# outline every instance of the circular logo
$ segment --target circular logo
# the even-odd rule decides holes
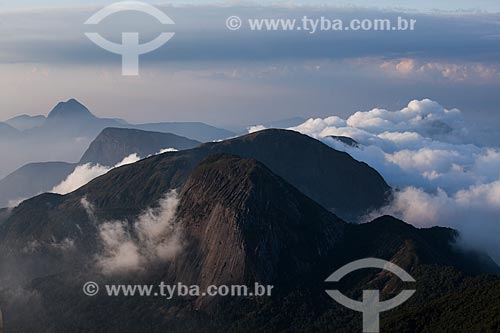
[[[240,17],[236,16],[229,16],[226,21],[226,25],[228,29],[233,31],[238,30],[242,27],[242,21]]]
[[[84,284],[83,289],[84,294],[88,296],[93,296],[97,295],[99,291],[99,287],[97,283],[93,282],[88,282]]]

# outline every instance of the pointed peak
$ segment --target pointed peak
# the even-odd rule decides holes
[[[90,112],[88,108],[74,98],[72,98],[65,102],[59,102],[49,114],[47,119],[66,118],[71,118],[94,117],[94,115]]]

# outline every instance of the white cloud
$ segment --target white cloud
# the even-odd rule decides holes
[[[393,202],[379,211],[371,213],[367,220],[378,215],[387,214],[395,216],[407,222],[420,227],[427,227],[437,225],[452,227],[461,231],[461,241],[466,245],[481,249],[489,253],[496,262],[500,264],[500,256],[498,238],[500,234],[500,223],[497,222],[500,215],[500,180],[487,184],[475,185],[457,192],[451,195],[440,189],[435,193],[429,193],[414,187],[408,187],[395,193]]]
[[[264,130],[266,129],[266,127],[262,125],[255,125],[257,126],[252,126],[248,128],[248,133],[252,133]]]
[[[468,80],[487,80],[497,78],[500,74],[498,67],[494,65],[487,65],[480,63],[464,63],[458,64],[454,63],[424,62],[409,58],[404,58],[387,61],[383,61],[380,65],[380,69],[387,73],[405,77],[418,78],[441,78],[449,81],[458,82]]]
[[[368,219],[381,214],[391,214],[417,226],[443,225],[455,228],[462,232],[463,241],[487,251],[500,263],[500,244],[496,238],[500,233],[500,223],[497,218],[500,214],[500,149],[493,147],[483,147],[473,144],[474,134],[466,125],[459,110],[455,109],[446,109],[436,102],[427,99],[412,101],[402,110],[391,111],[378,108],[363,112],[357,112],[345,120],[334,116],[323,119],[311,119],[292,129],[314,137],[338,150],[347,152],[356,159],[367,163],[379,171],[392,187],[398,189],[394,194],[394,200],[382,210],[369,215]],[[348,146],[330,137],[333,136],[348,136],[360,143],[359,147]],[[403,65],[411,68],[411,63]]]
[[[89,163],[82,165],[77,166],[73,172],[62,182],[54,187],[50,192],[55,193],[62,194],[66,194],[72,192],[96,178],[106,173],[112,169],[118,167],[128,164],[134,163],[141,159],[136,154],[132,154],[124,158],[121,162],[120,162],[113,167],[107,167],[99,165],[93,165]]]
[[[173,148],[164,148],[166,149],[162,149],[156,154],[154,155],[157,155],[162,154],[168,152],[174,152],[178,151],[177,149]]]
[[[102,223],[99,227],[99,237],[104,251],[96,257],[96,264],[103,274],[124,274],[132,272],[142,272],[151,264],[157,262],[166,262],[174,258],[182,250],[181,231],[179,225],[175,223],[175,215],[179,201],[176,191],[171,191],[164,198],[160,200],[158,208],[149,208],[140,215],[133,224],[123,221],[110,221]],[[88,212],[88,205],[83,206]]]

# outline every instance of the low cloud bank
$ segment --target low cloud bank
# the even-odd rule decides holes
[[[99,165],[93,165],[89,163],[82,165],[77,166],[73,172],[62,182],[58,185],[53,188],[50,192],[60,194],[66,194],[72,192],[96,178],[102,175],[115,168],[125,165],[134,163],[140,160],[139,156],[136,154],[131,154],[123,159],[121,162],[112,167],[108,167]]]
[[[96,178],[107,173],[108,172],[113,169],[125,165],[134,163],[140,160],[141,158],[138,154],[134,153],[126,157],[114,166],[110,167],[89,163],[77,166],[73,172],[62,182],[53,188],[50,192],[60,194],[66,194],[72,192]],[[165,148],[154,154],[146,157],[148,157],[169,152],[175,152],[179,150],[172,148]],[[11,203],[16,205],[23,200],[19,200]]]
[[[497,239],[500,234],[500,161],[500,151],[498,147],[484,147],[474,144],[476,133],[466,124],[459,109],[446,109],[437,102],[426,99],[411,101],[408,106],[400,110],[392,111],[376,108],[369,111],[358,112],[346,119],[335,116],[322,119],[310,119],[296,127],[290,128],[318,139],[338,150],[347,152],[356,159],[367,163],[379,171],[395,190],[392,202],[381,210],[368,215],[367,219],[379,214],[391,214],[416,226],[424,227],[438,225],[453,227],[460,230],[465,243],[486,251],[500,264],[500,244]],[[337,140],[331,136],[347,136],[359,142],[359,147],[352,147]],[[261,125],[252,127],[251,131],[264,129]]]
[[[132,223],[125,221],[108,221],[99,225],[99,240],[103,249],[101,253],[96,256],[96,266],[104,275],[123,274],[144,271],[154,263],[166,262],[174,258],[182,250],[182,239],[180,226],[174,222],[179,201],[177,191],[172,191],[160,200],[158,208],[148,208]],[[85,197],[81,203],[92,221],[96,221],[94,210]]]

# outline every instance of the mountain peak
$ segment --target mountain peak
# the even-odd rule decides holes
[[[264,281],[271,282],[288,280],[310,271],[314,263],[328,256],[343,233],[344,223],[334,215],[304,195],[261,163],[254,159],[243,159],[233,155],[222,154],[209,157],[197,166],[181,191],[178,215],[186,233],[186,241],[190,245],[175,266],[176,280],[193,282],[202,285],[234,283],[246,283],[252,281]]]
[[[73,98],[65,102],[59,102],[52,110],[48,115],[48,119],[57,119],[78,118],[94,118],[94,115],[90,112],[88,108],[78,101]]]

